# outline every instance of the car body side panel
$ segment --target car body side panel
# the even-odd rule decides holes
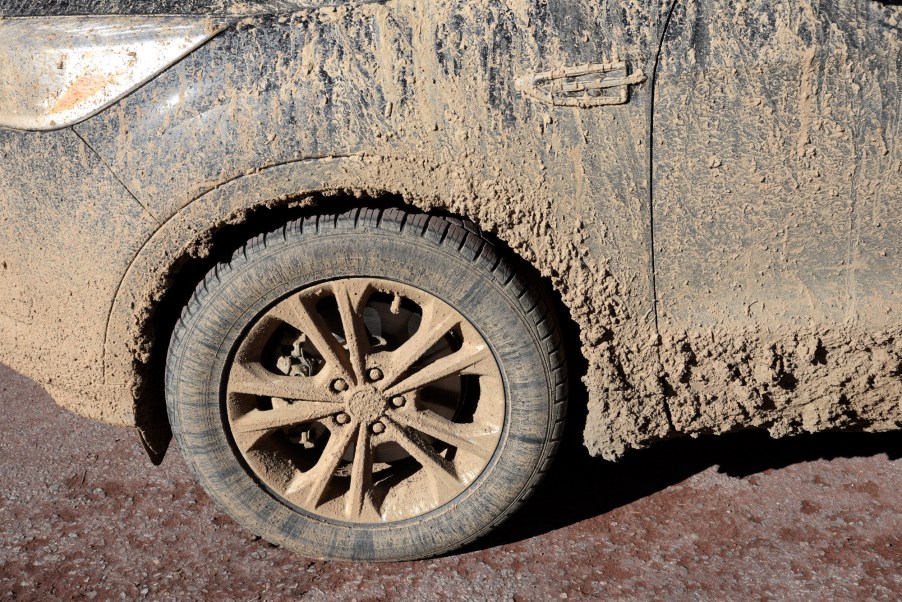
[[[590,451],[611,458],[667,435],[766,425],[776,434],[843,426],[899,427],[898,255],[899,134],[899,83],[898,8],[841,0],[833,2],[852,29],[827,30],[835,50],[848,40],[842,63],[855,74],[855,87],[826,91],[837,76],[802,54],[816,38],[799,33],[818,2],[793,2],[771,60],[750,70],[737,61],[752,37],[732,8],[685,2],[677,10],[656,89],[654,219],[650,210],[651,77],[670,2],[552,0],[521,3],[405,0],[246,18],[101,114],[54,135],[0,133],[10,160],[0,166],[0,200],[10,207],[0,246],[7,262],[3,306],[19,316],[5,321],[0,358],[48,386],[60,402],[90,417],[152,429],[163,399],[136,408],[145,390],[152,345],[160,343],[153,312],[185,261],[208,252],[211,232],[244,219],[249,209],[318,202],[317,210],[330,210],[329,199],[308,193],[398,194],[410,205],[467,216],[549,276],[578,326],[588,364],[589,414],[584,438]],[[584,66],[623,62],[633,83],[619,104],[593,107],[557,106],[515,84],[588,69]],[[44,194],[78,237],[54,240],[55,222],[22,228]],[[794,248],[753,236],[775,221],[799,225]],[[833,196],[825,180],[842,181],[848,152],[857,159],[849,182]],[[880,32],[882,46],[849,37],[854,28]],[[45,303],[57,281],[70,283],[62,298]],[[735,54],[711,55],[710,35]],[[95,200],[116,219],[105,227]],[[660,335],[655,323],[655,284],[660,302]],[[775,298],[782,311],[760,311]],[[59,363],[54,349],[67,349]],[[834,123],[854,123],[840,132]]]
[[[114,177],[96,155],[70,130],[42,134],[0,131],[0,355],[5,363],[45,385],[57,401],[88,416],[116,424],[129,424],[134,422],[127,389],[104,386],[101,362],[107,317],[122,275],[143,241],[155,230],[157,223]]]
[[[300,9],[341,4],[356,4],[374,0],[362,0],[351,2],[339,0],[266,0],[261,1],[219,0],[68,0],[64,2],[24,0],[0,0],[0,17],[82,16],[125,15],[197,15],[212,16],[287,13],[296,11]]]
[[[625,104],[592,108],[554,107],[515,89],[515,80],[531,74],[594,63],[625,61],[632,75],[650,74],[670,1],[635,8],[632,3],[561,0],[535,3],[401,2],[297,13],[289,17],[249,19],[219,36],[148,85],[99,116],[76,127],[164,226],[142,250],[123,282],[108,328],[107,375],[109,384],[128,384],[146,361],[152,299],[164,287],[175,258],[202,252],[204,230],[240,219],[246,209],[319,188],[398,193],[420,209],[441,209],[464,215],[498,237],[551,278],[579,326],[589,361],[590,417],[585,440],[592,451],[612,456],[670,432],[658,382],[651,277],[648,165],[650,86],[637,82]],[[233,200],[227,194],[269,176],[267,185]]]
[[[725,431],[745,426],[767,426],[774,435],[839,427],[896,428],[902,424],[902,218],[899,210],[902,197],[902,28],[902,8],[870,0],[792,0],[741,4],[681,2],[675,10],[663,49],[655,91],[654,218],[659,321],[664,344],[675,351],[664,359],[674,425],[679,431]]]

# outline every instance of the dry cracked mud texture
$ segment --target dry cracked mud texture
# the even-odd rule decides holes
[[[773,441],[760,432],[664,443],[630,455],[618,465],[587,457],[573,431],[548,481],[526,507],[490,539],[460,553],[424,561],[389,564],[353,564],[305,559],[255,539],[217,510],[191,478],[179,454],[171,453],[161,467],[151,468],[131,431],[94,423],[59,409],[37,384],[0,365],[0,405],[8,409],[0,421],[0,600],[136,600],[356,600],[753,599],[898,600],[902,594],[902,437],[899,433],[819,435]]]

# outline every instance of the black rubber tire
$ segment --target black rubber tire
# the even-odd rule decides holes
[[[567,377],[557,322],[537,283],[521,274],[469,222],[397,210],[357,209],[344,214],[313,216],[256,238],[210,272],[187,304],[172,337],[166,368],[166,399],[172,429],[182,452],[201,485],[231,517],[266,540],[312,557],[377,561],[412,559],[441,554],[479,538],[501,523],[522,504],[550,466],[563,430],[567,390]],[[230,443],[225,419],[223,383],[233,350],[255,317],[292,292],[318,282],[352,276],[383,277],[411,285],[435,295],[464,315],[483,335],[498,360],[505,384],[506,418],[498,448],[482,475],[454,500],[426,514],[395,523],[348,525],[301,513],[278,500],[259,484]]]

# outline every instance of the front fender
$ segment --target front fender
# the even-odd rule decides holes
[[[656,3],[651,16],[629,14],[631,27],[621,28],[622,14],[613,6],[601,10],[591,0],[559,1],[517,12],[503,2],[470,3],[465,0],[442,0],[421,6],[395,2],[242,21],[109,110],[75,127],[151,213],[165,224],[135,261],[128,275],[144,282],[124,280],[108,329],[107,374],[111,382],[137,382],[149,356],[154,302],[187,255],[203,252],[204,241],[252,207],[329,190],[393,192],[420,209],[439,209],[467,218],[500,239],[552,281],[579,326],[589,366],[591,428],[585,437],[591,448],[616,457],[624,448],[669,432],[659,382],[650,263],[649,167],[650,85],[636,82],[624,104],[594,107],[554,107],[524,94],[514,85],[519,78],[556,67],[629,61],[631,72],[651,73],[668,3]],[[584,24],[611,33],[584,40]]]

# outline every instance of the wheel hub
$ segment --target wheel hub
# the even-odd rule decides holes
[[[371,385],[361,385],[354,389],[349,396],[347,407],[348,414],[355,420],[363,424],[369,424],[379,419],[384,415],[387,408],[390,407],[388,401],[381,392]]]

